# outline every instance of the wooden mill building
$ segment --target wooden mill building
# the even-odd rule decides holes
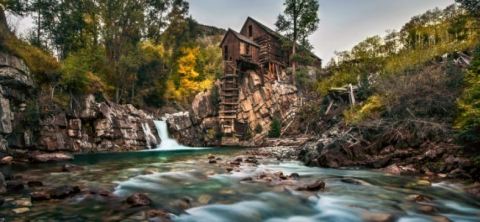
[[[279,80],[279,77],[286,68],[290,66],[290,51],[285,49],[282,45],[285,38],[265,25],[250,17],[248,17],[239,33],[229,28],[222,41],[220,47],[222,48],[224,64],[224,74],[221,81],[221,90],[220,94],[221,98],[220,109],[220,120],[223,133],[227,136],[231,135],[235,133],[235,124],[239,99],[239,91],[240,81],[247,70],[255,70],[260,76],[262,82]],[[311,53],[309,53],[316,61],[321,67],[321,60]]]

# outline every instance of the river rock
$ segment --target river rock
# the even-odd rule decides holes
[[[7,181],[7,186],[6,186],[8,191],[11,192],[18,192],[22,191],[25,187],[22,181],[18,180],[9,180],[11,181]]]
[[[291,173],[289,176],[289,178],[296,180],[298,180],[300,177],[301,176],[297,173]]]
[[[209,203],[212,199],[212,196],[204,194],[204,195],[199,196],[198,198],[198,202],[203,205],[205,205]]]
[[[49,193],[45,191],[35,191],[37,192],[32,192],[30,195],[32,201],[39,201],[50,200],[51,198]]]
[[[11,156],[7,156],[2,158],[1,157],[0,164],[5,165],[10,165],[12,163],[13,159],[13,157]]]
[[[395,218],[392,214],[387,213],[369,212],[365,212],[362,216],[363,220],[369,222],[392,222],[396,219]]]
[[[16,208],[11,211],[14,212],[16,214],[21,214],[26,213],[30,211],[30,208],[24,207],[20,208]]]
[[[411,194],[413,195],[408,195],[406,198],[407,201],[420,202],[431,202],[431,198],[425,196],[420,194]]]
[[[73,159],[73,156],[69,154],[65,153],[35,153],[37,154],[32,154],[31,159],[36,162],[53,162],[68,161]]]
[[[80,171],[84,170],[84,168],[80,166],[72,164],[64,164],[62,167],[62,171],[65,172],[71,172]]]
[[[37,187],[42,187],[43,185],[44,184],[40,181],[28,181],[27,183],[28,187],[32,188]]]
[[[52,199],[65,199],[65,198],[73,196],[80,193],[81,191],[80,187],[78,186],[73,186],[65,185],[56,188],[50,191],[50,195]]]
[[[423,206],[419,206],[418,209],[421,212],[425,214],[432,214],[436,212],[436,211],[435,207],[428,205],[421,205]]]
[[[24,199],[19,199],[14,201],[15,206],[20,207],[31,207],[32,205],[31,200],[26,198],[22,198]]]
[[[175,201],[172,203],[170,204],[175,208],[179,208],[177,209],[185,210],[191,207],[192,207],[192,202],[193,202],[191,198],[189,197],[183,197],[185,198],[180,198],[180,199]]]
[[[431,218],[433,222],[450,222],[452,221],[448,218],[444,216],[432,216]]]
[[[321,180],[317,180],[313,182],[297,188],[297,190],[302,191],[312,191],[310,192],[324,190],[325,188],[325,182],[324,182]]]
[[[130,206],[135,207],[146,206],[150,206],[152,203],[151,199],[146,195],[141,193],[134,193],[126,199],[126,201]]]

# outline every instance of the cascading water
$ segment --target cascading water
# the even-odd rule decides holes
[[[144,132],[147,146],[148,149],[151,149],[153,144],[158,144],[157,138],[154,136],[151,130],[149,125],[146,123],[142,123],[141,125],[143,132]]]
[[[183,150],[200,149],[197,147],[190,147],[184,146],[180,144],[174,139],[170,138],[168,134],[167,123],[166,121],[162,120],[157,120],[159,121],[154,121],[158,134],[161,140],[161,143],[154,149],[153,150]]]

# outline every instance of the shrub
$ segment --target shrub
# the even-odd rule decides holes
[[[259,134],[263,132],[263,127],[259,124],[257,124],[255,128],[255,133]]]
[[[19,57],[24,60],[26,64],[30,69],[32,73],[35,80],[40,84],[49,82],[58,78],[59,74],[60,65],[55,57],[41,49],[31,45],[23,41],[18,39],[14,36],[7,36],[4,42],[1,43],[3,49]]]
[[[279,138],[281,135],[281,122],[278,118],[274,118],[271,123],[270,128],[270,132],[269,130],[268,136],[271,138]]]
[[[378,114],[383,108],[383,102],[382,97],[378,95],[374,95],[369,98],[368,99],[364,104],[360,106],[354,107],[344,112],[344,118],[346,123],[358,123],[365,120],[370,117],[371,117],[375,114]]]
[[[480,45],[475,51],[473,60],[469,68],[466,73],[465,80],[465,88],[461,97],[458,103],[459,114],[456,119],[455,126],[459,132],[460,139],[467,144],[476,145],[480,144],[480,104],[479,100],[480,96]]]

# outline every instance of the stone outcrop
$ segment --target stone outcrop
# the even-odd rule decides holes
[[[473,179],[480,174],[474,164],[472,160],[462,156],[462,148],[447,141],[438,141],[434,142],[424,141],[417,145],[407,146],[401,146],[401,144],[391,144],[383,146],[379,141],[384,138],[379,138],[374,142],[370,142],[361,135],[367,134],[357,129],[334,127],[322,134],[320,138],[315,141],[309,142],[303,146],[298,154],[298,158],[306,164],[310,166],[316,166],[332,168],[347,167],[365,167],[378,169],[383,168],[382,171],[393,174],[405,175],[432,174],[445,174],[445,177],[454,178]]]
[[[80,106],[68,113],[60,112],[43,119],[40,123],[41,128],[38,149],[51,152],[56,151],[67,151],[76,153],[87,152],[122,151],[141,150],[150,147],[154,147],[161,143],[156,130],[153,117],[141,110],[137,109],[131,105],[119,105],[107,101],[98,103],[95,99],[93,95],[89,95],[82,99]]]
[[[130,105],[119,105],[108,101],[98,102],[92,94],[74,100],[69,110],[62,109],[52,104],[39,104],[40,107],[34,108],[39,100],[39,95],[34,94],[35,88],[29,69],[22,59],[0,51],[0,159],[8,153],[16,157],[24,157],[33,161],[44,162],[71,159],[70,153],[74,153],[139,150],[157,146],[161,142],[154,123],[154,117]]]
[[[20,139],[23,144],[31,138],[28,130],[18,129],[19,125],[18,122],[24,118],[24,115],[27,99],[32,96],[33,85],[33,81],[30,75],[30,72],[24,61],[12,55],[0,51],[0,153],[5,153],[10,144],[16,144]]]
[[[240,81],[239,90],[239,99],[236,117],[237,126],[235,138],[230,138],[228,145],[252,147],[262,145],[270,128],[271,123],[274,118],[279,118],[287,127],[293,119],[298,110],[300,100],[298,96],[296,87],[290,84],[279,81],[275,81],[263,82],[258,74],[254,70],[246,73]],[[197,94],[193,101],[190,112],[184,112],[166,116],[167,121],[171,135],[183,144],[193,146],[212,146],[227,145],[220,129],[219,108],[220,99],[218,90],[220,82],[217,82],[215,88]]]
[[[269,131],[271,122],[273,118],[279,118],[286,124],[294,119],[292,118],[298,110],[299,100],[296,87],[292,85],[283,83],[277,81],[273,82],[267,82],[263,84],[259,76],[254,72],[250,72],[242,81],[239,100],[239,106],[237,114],[237,120],[238,122],[247,124],[253,132],[259,125],[262,130],[259,134],[264,135]]]
[[[186,144],[186,145],[199,147],[203,146],[207,142],[202,138],[203,133],[200,131],[200,127],[194,125],[191,117],[189,112],[179,112],[172,114],[166,114],[164,118],[166,119],[169,132],[171,132],[170,136],[175,139],[181,144]]]

